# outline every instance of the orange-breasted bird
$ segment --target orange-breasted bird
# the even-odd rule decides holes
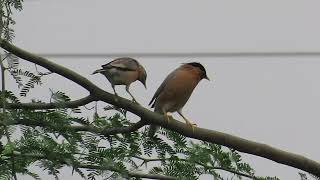
[[[192,62],[190,63],[186,63],[182,65],[169,74],[157,90],[151,100],[149,104],[152,107],[154,107],[154,112],[156,112],[165,115],[167,121],[169,121],[169,117],[168,112],[176,112],[186,121],[187,125],[192,127],[197,126],[193,122],[187,119],[182,113],[182,109],[190,97],[194,89],[201,80],[204,79],[210,80],[207,76],[205,68],[200,63],[196,62]],[[159,127],[154,125],[150,125],[149,134],[152,138]]]
[[[145,87],[146,89],[146,81],[147,75],[146,71],[142,65],[136,60],[132,58],[126,57],[121,57],[123,58],[118,58],[104,65],[102,65],[102,69],[99,69],[93,72],[92,74],[100,73],[104,75],[108,80],[111,84],[114,92],[116,96],[118,96],[115,89],[115,85],[124,85],[126,86],[126,90],[132,98],[134,102],[137,102],[133,95],[131,93],[129,89],[130,88],[130,84],[136,81],[137,80],[141,82]]]

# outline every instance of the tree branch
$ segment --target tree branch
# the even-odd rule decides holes
[[[228,134],[212,130],[201,128],[194,128],[194,130],[182,123],[176,120],[171,120],[168,124],[164,117],[132,102],[126,99],[120,97],[116,97],[109,93],[104,91],[76,72],[54,63],[44,58],[34,55],[15,46],[4,40],[0,40],[0,46],[6,50],[21,58],[39,65],[68,79],[76,83],[89,91],[91,95],[100,100],[128,110],[144,119],[150,123],[156,124],[177,132],[186,136],[192,138],[218,144],[232,148],[242,152],[255,155],[269,159],[279,163],[294,167],[320,177],[320,164],[317,162],[300,155],[288,152],[257,142],[251,141]]]
[[[105,128],[101,129],[91,126],[79,125],[81,126],[71,126],[70,129],[72,129],[75,131],[86,131],[94,133],[101,135],[107,136],[112,135],[123,133],[127,133],[135,131],[146,125],[146,122],[145,122],[141,120],[137,122],[130,126],[125,127],[121,127]]]
[[[83,98],[77,100],[60,103],[8,103],[6,104],[8,109],[29,109],[33,110],[40,109],[46,109],[65,108],[76,108],[90,103],[96,100],[95,99],[93,96],[90,95]],[[0,107],[2,107],[1,104]]]
[[[71,130],[76,132],[83,131],[89,132],[100,135],[107,136],[118,134],[122,133],[123,134],[132,132],[137,130],[146,125],[146,122],[140,120],[140,121],[129,126],[124,127],[100,128],[95,127],[91,125],[77,125],[65,126],[66,129]],[[32,126],[36,126],[48,128],[53,128],[55,127],[48,126],[48,124],[44,122],[37,121],[37,122],[26,119],[23,120],[19,119],[15,121],[15,125],[21,125]]]
[[[77,168],[89,169],[104,170],[110,171],[117,172],[125,176],[134,177],[145,178],[154,179],[173,180],[177,180],[177,178],[170,176],[154,174],[148,174],[136,172],[127,171],[123,171],[116,168],[112,166],[100,166],[88,164],[74,164],[76,165],[71,164],[71,166],[73,166]],[[37,159],[39,160],[44,159],[52,160],[53,157],[50,157],[50,158],[45,155],[39,154],[25,153],[21,153],[16,151],[14,152],[13,152],[15,156],[27,157]],[[70,162],[65,162],[65,160],[61,159],[60,160],[57,156],[53,156],[56,158],[60,161],[66,165],[70,165]]]

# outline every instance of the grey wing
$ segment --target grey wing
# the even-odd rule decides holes
[[[115,68],[120,70],[129,71],[134,71],[138,70],[139,66],[139,63],[135,59],[127,57],[122,57],[124,58],[118,58],[104,65],[102,65],[102,68],[106,69]]]
[[[156,100],[167,84],[167,82],[175,76],[175,72],[176,70],[172,72],[171,72],[162,83],[155,93],[150,102],[149,101],[149,106],[150,104],[152,108],[154,107],[155,103]]]

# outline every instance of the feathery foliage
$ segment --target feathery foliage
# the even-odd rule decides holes
[[[104,136],[102,132],[111,128],[119,128],[133,125],[125,116],[120,113],[111,113],[107,116],[102,116],[96,115],[88,119],[76,117],[80,113],[75,113],[71,110],[63,106],[63,102],[70,101],[70,99],[64,92],[55,92],[53,97],[54,101],[62,103],[61,108],[46,110],[8,109],[7,113],[11,120],[10,127],[14,127],[13,132],[20,135],[10,144],[4,142],[3,149],[1,153],[2,161],[14,167],[16,173],[20,174],[29,175],[38,180],[39,176],[28,169],[31,165],[35,165],[47,172],[50,175],[58,180],[62,167],[69,167],[83,178],[94,179],[101,177],[112,179],[121,178],[132,177],[131,172],[143,172],[147,174],[157,174],[175,177],[179,179],[198,179],[201,175],[208,174],[217,179],[224,179],[227,177],[235,177],[240,180],[243,177],[249,177],[258,179],[267,179],[267,177],[256,177],[254,171],[249,164],[242,161],[241,156],[238,152],[211,143],[192,141],[185,137],[175,132],[164,129],[160,129],[160,134],[154,138],[148,138],[146,129],[132,132],[125,134],[119,134]],[[80,132],[74,128],[78,126],[87,126],[93,129],[100,129],[101,131],[92,132],[84,130]],[[2,175],[4,178],[10,176],[11,170],[10,166],[1,167]],[[18,98],[13,93],[8,91],[7,98],[12,100],[12,102],[19,102]],[[14,163],[9,159],[12,154],[14,155]]]

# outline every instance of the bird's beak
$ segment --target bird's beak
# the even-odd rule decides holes
[[[105,70],[101,69],[99,69],[95,71],[90,75],[92,75],[103,72]]]
[[[210,80],[207,75],[204,79],[207,79],[209,82]]]
[[[97,73],[95,70],[93,73],[90,74],[93,75]]]
[[[146,90],[147,88],[146,83],[143,83],[143,84],[145,88]]]

